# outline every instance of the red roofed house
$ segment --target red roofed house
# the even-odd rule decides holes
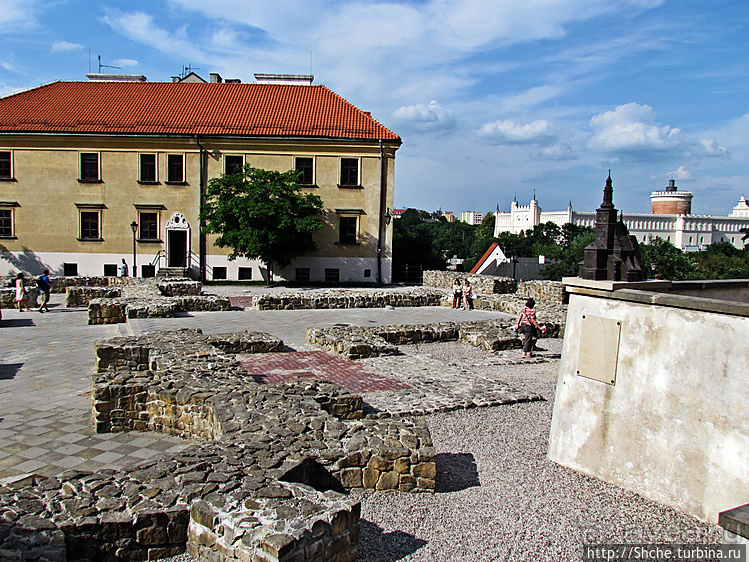
[[[389,282],[391,278],[392,228],[386,216],[393,203],[395,153],[402,141],[398,136],[324,86],[306,83],[228,83],[213,74],[209,83],[122,81],[56,82],[0,99],[0,275],[21,270],[35,275],[45,268],[56,274],[114,275],[123,257],[132,266],[134,237],[137,251],[138,276],[150,275],[165,267],[185,268],[194,279],[262,279],[268,274],[259,262],[243,259],[227,261],[228,251],[214,246],[213,238],[201,233],[198,219],[203,193],[209,179],[242,165],[281,171],[295,169],[303,171],[303,188],[321,196],[325,207],[324,228],[316,234],[317,253],[299,258],[288,268],[275,272],[277,277],[292,281]]]

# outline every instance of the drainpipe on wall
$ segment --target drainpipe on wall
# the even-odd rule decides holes
[[[383,240],[386,236],[383,226],[384,218],[387,209],[386,204],[387,185],[386,162],[384,154],[384,146],[382,140],[379,140],[380,156],[380,205],[378,221],[378,234],[377,261],[377,283],[382,285],[382,258]]]
[[[206,253],[207,243],[205,229],[205,222],[201,217],[199,220],[199,272],[200,282],[204,283],[206,279]],[[204,149],[200,142],[199,135],[195,135],[195,140],[200,150],[199,155],[199,211],[202,216],[205,201],[204,161]]]

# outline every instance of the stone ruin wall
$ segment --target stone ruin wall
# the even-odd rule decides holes
[[[340,493],[347,489],[364,487],[379,490],[434,491],[437,458],[425,422],[381,415],[363,418],[361,398],[331,383],[308,382],[265,385],[252,382],[231,354],[280,350],[283,342],[264,334],[246,333],[206,336],[196,329],[115,339],[97,343],[97,371],[94,377],[93,408],[97,430],[156,429],[200,439],[182,452],[157,457],[122,471],[103,471],[97,474],[71,470],[56,478],[32,477],[0,489],[0,551],[22,559],[157,559],[186,551],[204,560],[355,560],[360,533],[359,503]]]
[[[310,296],[291,291],[282,294],[260,295],[253,300],[253,308],[260,310],[334,309],[361,308],[409,307],[438,306],[443,293],[426,289],[417,288],[409,291],[375,291],[337,290],[314,294]]]

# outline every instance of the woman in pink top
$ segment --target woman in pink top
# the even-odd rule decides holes
[[[525,306],[521,311],[516,326],[516,330],[524,335],[523,354],[521,358],[532,357],[532,352],[534,345],[533,339],[535,326],[545,332],[546,328],[541,326],[537,321],[534,309],[535,301],[532,297],[526,301]]]

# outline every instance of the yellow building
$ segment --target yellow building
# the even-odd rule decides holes
[[[193,278],[241,280],[267,278],[263,263],[245,259],[227,260],[228,249],[220,249],[201,231],[198,219],[206,184],[212,178],[245,164],[269,170],[302,170],[304,189],[319,195],[324,203],[324,228],[316,234],[317,252],[297,259],[290,267],[274,272],[275,277],[292,281],[389,282],[391,278],[392,234],[388,211],[393,205],[395,153],[402,142],[398,136],[324,86],[305,84],[223,82],[219,79],[210,83],[114,81],[57,82],[0,99],[0,274],[22,271],[37,275],[45,268],[58,275],[113,275],[124,257],[133,271],[134,245],[138,276],[151,275],[166,267],[185,268]]]

